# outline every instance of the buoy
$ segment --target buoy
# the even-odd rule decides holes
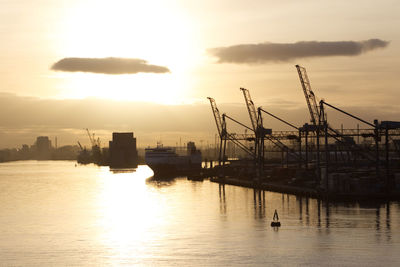
[[[271,222],[271,226],[274,227],[280,227],[281,226],[280,222]]]
[[[279,223],[279,219],[278,215],[277,210],[275,210],[273,218],[273,222],[272,220],[271,225],[273,227],[280,227],[281,225],[280,221]]]

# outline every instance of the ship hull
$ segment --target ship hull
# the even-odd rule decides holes
[[[192,165],[183,165],[163,164],[148,164],[148,165],[153,171],[155,176],[166,175],[170,176],[177,175],[188,175],[194,173],[195,173],[201,170],[201,166],[200,165],[196,166]]]
[[[195,153],[190,155],[182,156],[170,151],[164,151],[159,149],[147,150],[145,156],[146,163],[153,171],[155,176],[168,176],[187,175],[201,171],[201,164],[202,162],[201,153]]]

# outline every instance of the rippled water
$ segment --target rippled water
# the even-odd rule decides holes
[[[146,166],[141,166],[134,172],[111,172],[107,167],[87,166],[75,166],[75,162],[61,161],[22,161],[0,164],[0,265],[9,266],[106,266],[137,265],[230,266],[234,265],[257,266],[273,265],[396,266],[400,266],[400,206],[398,202],[382,203],[330,203],[288,195],[231,186],[222,186],[208,181],[194,182],[182,178],[161,182],[149,180],[153,172]],[[276,208],[283,226],[276,230],[269,226]]]

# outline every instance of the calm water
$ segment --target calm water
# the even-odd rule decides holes
[[[125,266],[137,265],[230,266],[234,265],[255,266],[275,265],[386,266],[400,266],[400,206],[398,202],[382,203],[340,204],[321,202],[316,200],[231,186],[223,187],[209,181],[193,182],[180,178],[167,182],[148,181],[152,173],[148,166],[139,166],[135,173],[111,172],[106,167],[88,166],[75,166],[75,162],[24,161],[0,164],[0,266]],[[271,228],[270,223],[276,208],[283,226],[278,229]]]

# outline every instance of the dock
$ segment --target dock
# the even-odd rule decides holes
[[[308,74],[304,67],[296,65],[296,69],[307,106],[310,115],[302,126],[288,121],[263,107],[257,107],[251,97],[249,89],[239,88],[244,97],[245,109],[249,115],[250,125],[241,122],[218,109],[215,99],[208,97],[216,125],[219,138],[218,166],[211,175],[211,181],[248,187],[253,187],[278,192],[302,195],[319,198],[340,199],[400,199],[400,121],[375,120],[369,121],[347,111],[338,106],[323,100],[317,101],[316,93],[312,89]],[[328,120],[328,112],[334,112],[357,123],[357,128],[343,129],[343,125],[340,129],[333,127],[332,122]],[[287,131],[274,131],[263,123],[271,119],[277,120],[291,130]],[[234,166],[229,158],[239,158],[248,163]],[[281,168],[269,168],[272,163],[279,164]],[[231,131],[241,128],[244,134]],[[238,157],[237,149],[241,151]],[[235,155],[229,154],[235,150]]]

